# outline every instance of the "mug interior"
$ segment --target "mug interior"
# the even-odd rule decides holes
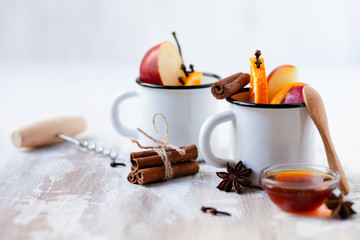
[[[301,103],[281,104],[261,104],[249,103],[248,100],[248,94],[249,88],[242,88],[238,93],[231,97],[226,98],[226,99],[229,103],[241,106],[255,108],[279,109],[284,108],[298,108],[305,107],[305,103]]]
[[[141,86],[152,88],[165,89],[177,89],[175,90],[184,89],[192,89],[207,88],[211,87],[213,83],[221,79],[220,78],[218,75],[210,73],[203,73],[203,77],[202,81],[206,82],[204,83],[206,84],[187,86],[176,86],[160,85],[145,83],[141,81],[140,82],[140,77],[137,77],[135,82]]]

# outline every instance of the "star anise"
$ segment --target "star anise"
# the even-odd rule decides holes
[[[340,194],[338,197],[332,193],[331,193],[327,199],[326,202],[326,206],[330,209],[332,210],[332,215],[334,216],[338,216],[343,219],[345,219],[351,217],[351,215],[356,213],[351,207],[353,204],[353,202],[343,200],[343,194]]]
[[[251,181],[249,178],[250,174],[252,173],[252,169],[248,168],[245,168],[244,164],[240,160],[235,166],[235,167],[230,166],[229,162],[228,164],[227,162],[227,172],[216,172],[216,173],[218,177],[224,179],[219,183],[220,184],[216,187],[222,191],[230,192],[233,188],[239,195],[241,192],[241,186],[249,186],[251,185]]]

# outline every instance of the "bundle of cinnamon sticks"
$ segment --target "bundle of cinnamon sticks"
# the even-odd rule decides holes
[[[165,177],[165,168],[163,162],[161,158],[157,153],[152,150],[148,151],[134,152],[130,154],[131,170],[127,178],[130,183],[139,184],[145,184],[149,183],[162,181],[166,180]],[[195,161],[198,156],[198,150],[196,145],[191,145],[186,147],[180,147],[185,150],[185,154],[181,154],[175,150],[168,150],[167,152],[168,160],[170,161],[172,170],[172,178],[196,174],[199,170],[199,164]]]

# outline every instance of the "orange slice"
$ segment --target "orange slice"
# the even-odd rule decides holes
[[[262,63],[260,64],[260,68],[257,68],[256,61],[256,57],[251,57],[249,58],[250,62],[250,80],[249,99],[250,103],[256,103],[267,104],[268,102],[268,90],[266,74],[265,69],[264,60],[261,56],[259,59]]]
[[[201,85],[202,74],[203,76],[202,72],[192,72],[188,75],[189,76],[185,78],[185,83],[184,85],[186,86]]]
[[[231,96],[231,98],[237,101],[245,102],[249,102],[249,92],[245,91],[247,92],[243,92],[237,93]]]
[[[300,82],[294,82],[296,83],[291,83],[282,88],[273,98],[270,103],[271,104],[284,104],[286,96],[290,89],[295,86],[304,84],[306,83]]]

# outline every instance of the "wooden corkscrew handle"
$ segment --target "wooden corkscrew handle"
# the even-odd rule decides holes
[[[68,135],[73,136],[85,130],[86,126],[85,120],[81,117],[60,117],[62,118],[57,118],[43,121],[32,124],[21,128],[13,132],[11,136],[12,142],[15,147],[33,148],[48,145],[57,143],[63,141],[63,140],[57,137],[56,134],[61,133]]]

